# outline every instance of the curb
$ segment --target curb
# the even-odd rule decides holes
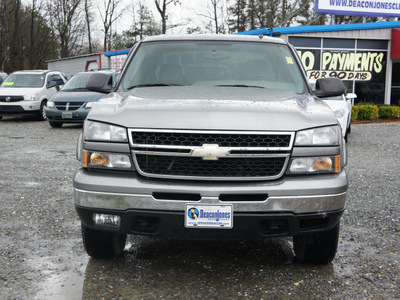
[[[395,118],[397,119],[388,119],[372,120],[365,120],[351,121],[351,124],[361,124],[378,123],[384,123],[395,122],[399,122],[400,120],[400,118]]]

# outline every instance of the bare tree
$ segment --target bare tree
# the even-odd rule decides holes
[[[37,0],[31,0],[31,5],[25,8],[26,14],[26,22],[24,22],[26,37],[24,47],[26,50],[27,66],[31,69],[43,68],[46,59],[56,58],[54,41],[51,37],[51,31],[41,13],[43,8],[41,2]]]
[[[24,68],[23,28],[24,21],[23,15],[22,4],[20,0],[7,0],[3,2],[3,6],[5,10],[5,29],[4,38],[5,46],[4,50],[5,56],[9,69],[14,70],[19,70]]]
[[[159,13],[161,17],[162,23],[162,34],[165,34],[167,29],[167,25],[166,23],[168,19],[167,10],[167,6],[171,4],[178,5],[176,4],[180,4],[180,1],[178,0],[154,0],[154,2]]]
[[[91,0],[84,0],[84,8],[86,24],[88,40],[88,49],[89,53],[92,53],[93,51],[91,33],[91,25],[93,17],[92,10],[93,5],[92,4]]]
[[[7,53],[8,40],[8,25],[7,18],[8,14],[9,4],[10,1],[6,0],[0,0],[0,70],[4,70],[5,69]]]
[[[208,24],[205,26],[213,33],[225,33],[224,20],[225,15],[224,8],[222,1],[223,0],[208,0],[210,1],[207,5],[207,10],[208,8],[207,14],[205,14],[197,13],[197,15],[201,16],[209,20]],[[189,30],[196,30],[196,28],[193,28]]]
[[[104,36],[103,51],[106,51],[111,49],[112,26],[118,18],[122,16],[123,12],[122,10],[118,13],[117,9],[121,1],[119,0],[104,0],[103,3],[103,8],[99,9],[103,24]]]
[[[77,47],[82,36],[83,32],[83,22],[80,7],[82,0],[48,0],[47,5],[47,9],[51,26],[57,36],[60,46],[60,56],[63,57],[79,54],[79,50]]]

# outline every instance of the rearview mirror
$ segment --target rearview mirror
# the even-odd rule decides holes
[[[351,100],[357,98],[357,95],[353,93],[348,93],[347,95],[346,93],[346,98],[347,100]]]
[[[86,83],[86,87],[88,90],[103,93],[109,93],[113,90],[112,83],[112,76],[107,74],[101,73],[93,73],[93,74],[89,76]]]
[[[320,98],[329,97],[339,96],[343,94],[344,94],[345,90],[343,83],[340,79],[336,78],[321,78],[316,81],[315,95]]]

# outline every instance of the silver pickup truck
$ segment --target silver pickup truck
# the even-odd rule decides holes
[[[88,255],[97,258],[116,257],[124,250],[127,234],[155,236],[184,239],[246,239],[285,236],[293,236],[294,253],[301,262],[328,263],[335,257],[339,234],[339,220],[344,210],[348,182],[344,167],[346,163],[346,147],[339,124],[332,111],[318,98],[344,94],[344,88],[341,80],[329,78],[317,80],[315,94],[310,88],[304,71],[294,49],[285,41],[275,38],[232,35],[149,36],[137,44],[130,53],[115,91],[91,108],[78,143],[77,157],[81,164],[74,177],[75,206],[82,223],[83,242]],[[90,90],[102,91],[110,79],[104,74],[95,74],[88,79],[87,86]]]

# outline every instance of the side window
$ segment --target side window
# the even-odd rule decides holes
[[[53,77],[52,81],[53,80],[57,82],[57,85],[63,85],[64,83],[64,82],[60,75],[56,74],[54,74]]]
[[[54,77],[53,74],[48,74],[47,79],[47,84],[52,83],[50,82],[54,80],[53,77]]]
[[[59,84],[60,85],[57,80],[57,75],[55,74],[48,74],[47,77],[47,84],[46,84],[48,88],[49,88],[52,84],[54,89],[54,85],[55,83],[55,88],[56,88],[58,92],[59,88]],[[61,79],[59,76],[58,77]]]

